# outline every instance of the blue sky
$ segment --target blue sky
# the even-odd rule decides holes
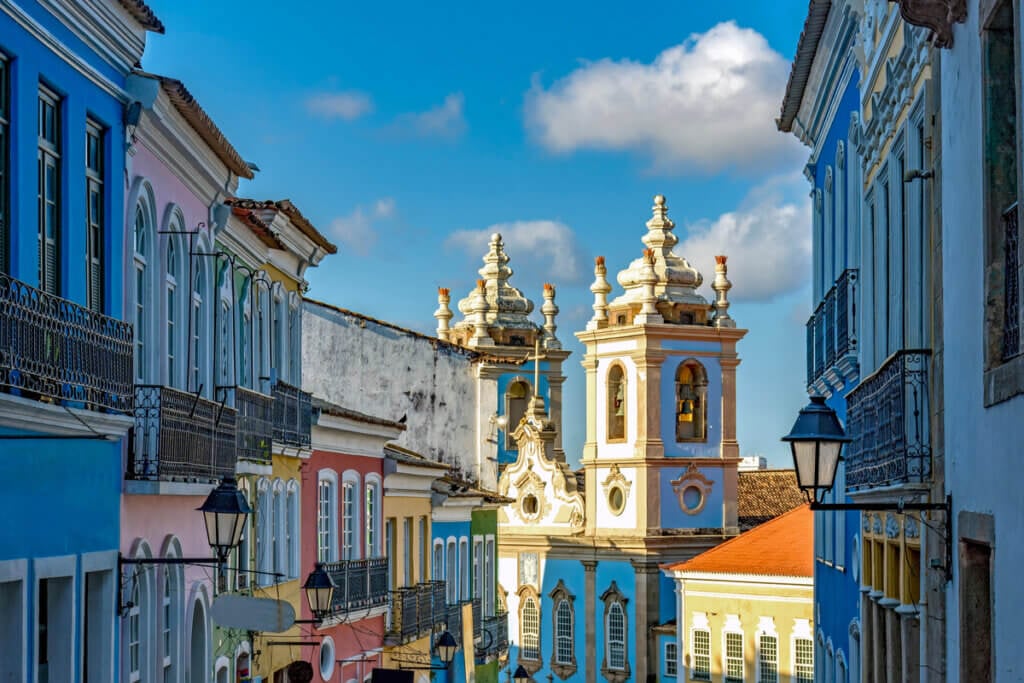
[[[332,3],[149,1],[168,28],[165,36],[150,36],[143,67],[183,80],[243,156],[262,169],[239,193],[257,198],[290,198],[341,250],[309,275],[313,297],[432,334],[437,286],[450,286],[456,301],[472,287],[489,232],[505,233],[516,285],[540,306],[543,281],[558,285],[559,336],[574,353],[567,363],[565,442],[570,458],[577,458],[583,439],[582,349],[573,336],[590,316],[593,256],[605,255],[612,275],[639,256],[653,194],[665,193],[681,244],[675,249],[712,280],[714,253],[729,254],[734,318],[750,331],[740,347],[738,418],[741,453],[763,453],[775,467],[790,465],[780,440],[804,402],[804,322],[809,315],[809,187],[799,174],[807,153],[794,139],[774,131],[778,110],[808,2],[647,2],[639,10],[622,3],[569,2],[471,3]]]

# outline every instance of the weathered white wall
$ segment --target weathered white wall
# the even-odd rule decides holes
[[[481,465],[490,470],[494,446],[488,442],[486,417],[481,421],[477,411],[478,394],[492,398],[497,393],[493,380],[477,380],[477,365],[472,361],[473,353],[441,341],[341,310],[308,301],[303,303],[303,388],[335,404],[367,414],[394,420],[406,419],[406,429],[397,443],[434,460],[460,466],[465,474],[478,477]],[[493,475],[483,477],[482,483],[493,485]]]
[[[1015,605],[1024,605],[1024,585],[1018,577],[1024,563],[1024,507],[1020,500],[1020,457],[1024,434],[1024,397],[1020,396],[985,409],[984,401],[984,318],[985,314],[982,159],[984,146],[982,129],[981,52],[977,3],[968,3],[968,20],[955,26],[953,49],[942,52],[942,105],[943,307],[946,483],[952,494],[955,521],[962,510],[993,515],[995,538],[993,584],[995,598],[994,675],[998,680],[1014,680],[1024,669],[1024,649],[1019,646],[1020,621]],[[947,594],[947,681],[958,681],[960,644],[958,590],[960,579],[955,555],[953,580]],[[953,549],[956,554],[959,529],[954,529]]]

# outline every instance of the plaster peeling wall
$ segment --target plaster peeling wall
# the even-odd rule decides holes
[[[457,466],[466,476],[480,476],[480,464],[487,466],[481,481],[487,484],[490,463],[481,453],[487,434],[485,425],[481,426],[475,408],[478,394],[476,365],[470,362],[470,353],[441,342],[320,305],[306,302],[303,317],[303,388],[328,401],[362,413],[393,420],[406,419],[406,428],[396,443],[434,460]],[[481,380],[480,395],[493,396],[496,390],[493,380]]]

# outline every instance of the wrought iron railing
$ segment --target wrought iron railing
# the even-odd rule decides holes
[[[460,644],[463,638],[462,613],[464,602],[456,602],[447,606],[447,629],[455,638]]]
[[[388,561],[385,557],[372,559],[354,560],[325,563],[323,568],[333,579],[335,587],[332,599],[331,611],[333,615],[345,614],[355,610],[366,609],[387,605],[389,595],[388,584]]]
[[[806,323],[807,337],[807,385],[811,385],[826,371],[857,350],[857,333],[856,314],[858,271],[854,269],[847,269],[841,275],[819,304],[814,313]]]
[[[309,448],[311,443],[312,407],[312,394],[279,380],[275,384],[272,389],[273,405],[273,441],[290,446]]]
[[[483,644],[485,646],[485,655],[490,656],[492,655],[499,656],[503,655],[508,649],[508,615],[504,612],[499,612],[494,615],[484,617],[483,622],[483,628],[486,634],[483,637]]]
[[[236,435],[236,445],[239,459],[267,465],[271,464],[273,424],[273,397],[240,386],[218,387],[218,398],[226,398],[228,405],[233,405],[238,414],[238,423]]]
[[[26,397],[47,399],[68,404],[79,404],[88,409],[130,413],[134,399],[133,376],[133,332],[130,324],[98,313],[30,286],[5,274],[0,274],[0,388],[19,392]]]
[[[404,643],[426,636],[434,630],[446,624],[449,614],[445,598],[446,586],[445,581],[432,581],[391,591],[391,612],[387,635]]]
[[[232,408],[167,386],[137,385],[135,389],[135,422],[130,446],[126,478],[137,480],[216,482],[235,471],[236,455],[236,411]]]
[[[1005,262],[1004,267],[1004,315],[1002,356],[1004,360],[1017,355],[1021,352],[1019,295],[1019,231],[1018,204],[1016,202],[1003,213]]]
[[[481,598],[473,598],[471,602],[472,607],[473,629],[474,640],[479,640],[482,635],[482,621]]]
[[[873,488],[910,483],[928,483],[931,471],[931,455],[929,425],[929,369],[931,354],[930,350],[901,350],[891,356],[880,369],[859,384],[847,397],[847,433],[854,439],[846,447],[846,485],[848,491],[860,491]]]

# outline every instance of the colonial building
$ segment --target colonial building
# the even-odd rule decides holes
[[[813,265],[811,316],[807,323],[807,393],[825,396],[828,404],[844,422],[847,416],[847,394],[860,383],[859,340],[863,329],[856,315],[861,309],[862,197],[861,166],[858,148],[861,117],[860,85],[862,72],[857,50],[862,48],[858,30],[860,18],[852,2],[812,2],[801,34],[777,125],[782,132],[791,132],[811,149],[804,173],[811,184]],[[853,681],[859,680],[860,586],[854,564],[861,545],[859,512],[852,510],[815,512],[815,593],[818,634],[815,657],[820,681],[843,680],[837,674],[842,669]],[[835,487],[826,497],[826,503],[846,502],[846,466],[840,463]]]
[[[660,681],[741,681],[811,683],[822,679],[815,676],[813,635],[814,627],[813,581],[815,564],[812,545],[814,516],[805,504],[690,560],[663,567],[676,584],[676,627],[662,636]],[[848,662],[840,655],[833,680],[847,681]]]
[[[125,438],[132,426],[133,379],[131,311],[125,308],[125,178],[127,81],[133,65],[141,58],[148,32],[163,32],[163,24],[142,0],[98,3],[98,9],[75,2],[56,0],[49,2],[4,2],[0,7],[0,478],[5,484],[0,509],[0,679],[7,681],[121,681],[118,622],[132,599],[122,589],[118,563]]]
[[[525,667],[535,679],[546,674],[591,683],[600,678],[616,683],[657,675],[659,656],[651,630],[675,617],[672,582],[658,571],[661,564],[684,561],[737,533],[737,467],[740,460],[735,430],[736,343],[746,334],[729,318],[725,256],[717,258],[713,305],[696,291],[704,279],[698,270],[672,250],[678,240],[663,197],[657,195],[643,241],[647,249],[617,277],[625,292],[610,302],[604,258],[596,259],[593,316],[578,338],[588,347],[583,363],[586,373],[587,424],[581,476],[570,470],[556,448],[559,424],[547,414],[545,397],[534,394],[519,424],[510,423],[518,448],[517,457],[501,474],[498,491],[514,501],[499,509],[499,579],[507,598],[514,663]]]

